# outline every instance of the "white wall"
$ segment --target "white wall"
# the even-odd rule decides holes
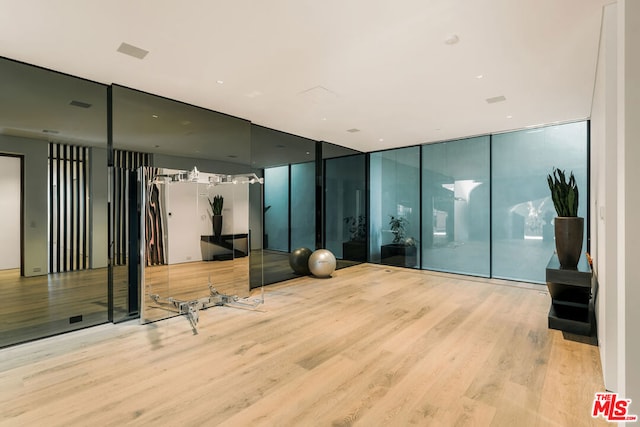
[[[203,260],[200,253],[200,230],[198,226],[197,196],[198,192],[197,184],[184,182],[180,183],[165,184],[166,205],[167,219],[167,247],[168,263],[173,264],[185,262],[199,261]]]
[[[595,270],[600,285],[596,309],[600,350],[605,386],[608,390],[618,390],[617,365],[618,328],[617,315],[617,236],[618,231],[617,212],[617,143],[617,8],[613,3],[604,9],[603,25],[591,121],[591,235],[593,240],[591,247]]]
[[[640,272],[638,261],[640,235],[640,98],[640,2],[636,0],[621,0],[618,4],[618,128],[619,147],[623,147],[618,153],[618,176],[623,182],[618,187],[618,222],[621,227],[618,233],[618,247],[622,252],[618,257],[618,265],[619,283],[623,289],[618,295],[618,315],[620,339],[618,345],[618,364],[624,367],[619,372],[619,385],[625,397],[634,400],[633,408],[636,414],[640,413]]]
[[[20,227],[21,223],[20,218],[21,209],[20,202],[20,177],[21,161],[19,157],[5,156],[0,156],[0,210],[1,214],[0,219],[0,239],[2,243],[0,246],[0,270],[20,268]]]
[[[638,247],[640,240],[640,190],[640,169],[637,164],[640,159],[640,34],[640,2],[621,0],[604,8],[603,30],[592,114],[592,218],[591,229],[596,240],[593,246],[595,267],[600,283],[597,312],[601,356],[606,389],[619,393],[635,402],[640,402],[640,335],[637,330],[640,325],[640,272],[637,267]],[[635,404],[632,409],[637,415],[639,406]]]

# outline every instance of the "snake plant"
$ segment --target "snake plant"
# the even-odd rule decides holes
[[[548,183],[555,209],[559,217],[578,217],[578,212],[579,194],[578,189],[573,172],[570,173],[569,181],[566,180],[566,176],[564,171],[554,167],[553,173],[548,175],[547,178]]]

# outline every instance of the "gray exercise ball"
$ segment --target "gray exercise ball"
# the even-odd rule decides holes
[[[330,277],[335,270],[336,266],[336,259],[334,255],[328,250],[324,249],[319,249],[314,251],[309,258],[308,263],[309,268],[312,274],[317,277]]]
[[[290,253],[289,258],[289,264],[292,269],[296,274],[305,275],[311,274],[308,261],[313,252],[308,248],[302,247],[296,249]]]

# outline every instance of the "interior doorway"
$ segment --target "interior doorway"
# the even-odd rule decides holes
[[[0,222],[0,237],[3,243],[0,247],[0,270],[20,270],[20,275],[23,276],[22,247],[22,167],[23,158],[19,156],[0,154],[0,212],[2,212],[2,219]]]

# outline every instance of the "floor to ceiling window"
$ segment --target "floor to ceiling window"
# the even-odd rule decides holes
[[[524,130],[384,151],[370,154],[370,233],[369,256],[371,262],[407,266],[417,265],[425,269],[538,283],[544,283],[546,266],[555,249],[553,226],[555,214],[546,177],[556,167],[576,176],[580,193],[579,215],[586,219],[588,202],[587,186],[588,122],[584,121]],[[389,257],[389,245],[407,242],[418,245],[417,253],[403,253],[401,263]],[[584,253],[588,243],[585,226]],[[419,258],[414,264],[412,256]]]
[[[362,228],[366,228],[366,213],[365,174],[366,156],[362,154],[328,159],[325,160],[325,235],[326,249],[330,250],[338,259],[344,259],[356,261],[361,261],[362,251],[352,248],[351,243],[357,243],[359,247],[366,248],[366,243],[359,238],[356,227],[352,226],[357,220]]]
[[[556,216],[546,178],[552,172],[554,167],[574,173],[579,188],[580,200],[578,215],[586,218],[586,210],[588,205],[587,182],[587,132],[588,122],[579,122],[494,135],[492,139],[492,158],[491,169],[492,191],[492,277],[540,283],[545,283],[545,267],[555,249],[552,219]],[[583,251],[587,250],[585,237]]]
[[[407,267],[416,267],[420,265],[418,245],[420,232],[420,146],[411,147],[374,153],[370,154],[370,212],[371,224],[370,247],[370,258],[372,262]]]
[[[423,253],[422,268],[450,272],[489,277],[490,273],[490,168],[490,136],[481,137],[423,145],[422,150],[422,191],[423,221],[422,244]]]

